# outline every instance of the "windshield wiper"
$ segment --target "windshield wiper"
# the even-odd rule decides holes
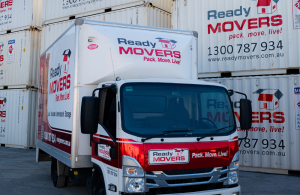
[[[210,131],[209,134],[206,135],[202,137],[198,138],[197,137],[197,141],[199,141],[204,138],[211,136],[218,133],[220,131],[227,128],[234,126],[235,125],[231,125],[231,126],[224,127],[216,130]]]
[[[174,130],[170,131],[162,131],[166,133],[155,135],[151,137],[141,139],[142,142],[146,142],[145,141],[153,138],[158,137],[169,134],[169,133],[180,132],[191,132],[194,130]]]

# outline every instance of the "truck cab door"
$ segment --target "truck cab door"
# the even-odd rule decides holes
[[[93,134],[92,151],[93,162],[97,164],[101,169],[105,181],[105,185],[106,191],[110,193],[110,194],[114,194],[114,192],[108,190],[108,184],[118,186],[118,149],[116,143],[116,125],[117,121],[116,119],[117,115],[116,110],[117,112],[116,101],[116,94],[112,90],[108,89],[102,89],[99,94],[99,121],[97,134]]]

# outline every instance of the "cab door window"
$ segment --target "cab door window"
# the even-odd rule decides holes
[[[112,91],[108,89],[103,89],[105,90],[101,90],[100,95],[100,110],[99,121],[108,132],[115,138],[116,138],[116,94]]]

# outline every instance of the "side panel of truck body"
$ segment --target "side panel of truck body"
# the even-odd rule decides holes
[[[91,150],[89,140],[90,136],[81,134],[80,125],[80,110],[81,100],[83,96],[90,96],[99,83],[109,81],[114,81],[118,76],[123,79],[136,78],[142,79],[149,78],[197,79],[197,38],[193,32],[185,31],[176,31],[168,29],[112,23],[78,20],[78,25],[73,25],[51,46],[41,55],[40,66],[40,73],[38,141],[37,147],[43,150],[55,158],[72,168],[87,167],[91,167]]]

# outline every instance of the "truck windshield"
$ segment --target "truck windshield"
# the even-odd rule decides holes
[[[121,105],[122,127],[125,132],[141,137],[149,137],[163,133],[164,131],[181,130],[191,130],[189,131],[180,131],[168,134],[162,137],[201,136],[208,134],[212,131],[225,128],[213,135],[218,136],[231,134],[236,128],[235,122],[230,100],[226,89],[221,87],[205,85],[179,84],[153,83],[126,83],[121,88]]]

